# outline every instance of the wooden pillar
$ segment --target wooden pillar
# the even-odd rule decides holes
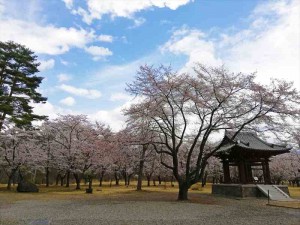
[[[266,184],[266,169],[265,162],[263,161],[261,162],[262,166],[263,176],[264,180],[264,184]]]
[[[223,160],[223,169],[224,179],[224,183],[230,183],[231,181],[230,176],[229,161]]]
[[[266,171],[265,180],[266,185],[267,184],[271,184],[271,178],[270,174],[269,163],[268,159],[265,159],[265,173]]]
[[[244,161],[240,161],[238,164],[239,175],[240,183],[241,183],[245,184],[246,182],[246,176],[245,165]]]
[[[269,163],[268,159],[264,159],[266,160],[262,161],[262,167],[263,171],[264,183],[267,184],[271,184],[271,178],[270,174]]]
[[[253,181],[252,169],[251,164],[247,163],[246,166],[246,177],[247,183],[252,183]]]

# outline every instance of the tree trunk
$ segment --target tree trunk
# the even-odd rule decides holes
[[[56,186],[58,186],[59,180],[61,176],[59,175],[61,174],[57,174],[56,179]]]
[[[46,180],[46,187],[49,187],[49,176],[50,174],[49,167],[46,167],[46,172],[45,176]]]
[[[12,170],[8,178],[7,189],[7,190],[11,190],[11,185],[14,177],[16,173],[17,169],[12,169]]]
[[[99,186],[102,187],[103,177],[102,175],[99,180]]]
[[[32,183],[34,183],[35,185],[36,181],[36,177],[37,169],[35,167],[32,179]]]
[[[153,186],[156,186],[156,181],[157,180],[153,179]]]
[[[203,178],[202,179],[202,185],[200,186],[204,187],[206,184],[206,182],[208,174],[206,171],[205,174]]]
[[[70,177],[70,171],[67,171],[67,173],[66,177],[67,175],[66,180],[66,187],[69,187]]]
[[[171,180],[171,186],[174,187],[173,181],[174,183],[174,177],[172,175]]]
[[[161,176],[159,174],[158,179],[159,185],[161,185]]]
[[[128,177],[127,186],[131,185],[130,184],[131,178],[133,174],[130,174]]]
[[[73,174],[76,182],[76,190],[79,190],[80,188],[80,179],[78,174],[76,173]]]
[[[115,172],[115,185],[118,186],[119,186],[119,177],[117,172]]]
[[[150,187],[151,176],[147,175],[147,186]]]
[[[99,186],[102,186],[103,179],[104,177],[105,171],[103,168],[100,174],[99,182]]]
[[[137,191],[141,191],[142,189],[142,182],[143,172],[144,164],[144,160],[140,160],[138,172],[138,178],[137,187]]]
[[[61,186],[65,185],[64,184],[64,180],[65,176],[61,176],[60,178],[61,182]]]
[[[125,171],[124,176],[124,180],[125,186],[127,186],[128,180],[128,175]]]
[[[92,178],[89,178],[89,189],[92,189]]]
[[[178,199],[179,201],[188,200],[188,190],[189,188],[187,184],[180,184],[179,187]]]
[[[145,158],[145,154],[148,146],[147,145],[143,145],[142,154],[140,160],[138,172],[138,178],[137,187],[137,191],[141,191],[142,189],[142,183],[143,171]]]

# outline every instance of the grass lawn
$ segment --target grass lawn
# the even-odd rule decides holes
[[[16,186],[10,191],[6,190],[6,184],[0,184],[0,199],[8,203],[10,203],[21,200],[28,200],[35,199],[42,200],[65,199],[91,199],[95,198],[116,199],[131,200],[160,201],[173,201],[177,199],[178,188],[177,183],[172,188],[171,183],[167,182],[160,185],[147,187],[145,180],[143,184],[143,191],[139,192],[136,191],[136,182],[134,181],[127,188],[122,181],[119,186],[112,185],[110,188],[109,182],[104,182],[102,187],[100,187],[95,180],[93,187],[93,194],[85,194],[85,189],[89,186],[81,184],[81,190],[75,190],[75,184],[71,184],[69,188],[58,186],[45,187],[44,185],[39,185],[39,193],[16,193]],[[202,188],[200,183],[193,185],[189,191],[189,198],[191,202],[195,202],[209,204],[214,202],[213,198],[210,198],[212,184],[208,183],[205,187]],[[291,197],[300,200],[300,187],[289,187]],[[285,205],[297,206],[297,203],[283,203]],[[202,197],[199,201],[199,196],[200,193]],[[280,203],[273,203],[277,205]]]
[[[293,198],[296,198],[300,199],[300,187],[289,187],[290,196]]]
[[[63,200],[72,199],[82,200],[87,199],[110,199],[114,200],[119,199],[133,201],[145,200],[146,201],[174,201],[177,199],[178,187],[176,184],[172,187],[170,182],[163,183],[160,185],[147,187],[146,180],[143,184],[143,190],[140,192],[136,191],[136,182],[134,181],[127,188],[122,181],[119,186],[112,185],[110,188],[109,182],[104,182],[101,188],[95,181],[93,187],[93,194],[85,194],[85,189],[89,186],[81,184],[81,190],[75,190],[75,184],[71,184],[69,188],[58,186],[45,187],[44,185],[39,185],[39,193],[16,193],[16,186],[11,188],[13,190],[8,191],[5,184],[0,184],[0,198],[3,202],[10,203],[22,200],[52,200],[59,199]],[[189,191],[190,202],[194,202],[208,204],[215,202],[210,199],[211,187],[211,183],[202,188],[200,184],[195,184]],[[203,198],[195,197],[197,195],[203,194]]]

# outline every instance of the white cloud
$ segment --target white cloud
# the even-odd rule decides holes
[[[113,131],[118,131],[126,127],[126,118],[123,113],[125,109],[129,108],[131,104],[137,103],[141,101],[141,98],[137,97],[135,98],[128,101],[122,105],[111,110],[100,110],[94,113],[90,114],[88,114],[88,118],[89,118],[94,121],[99,121],[110,126],[111,127]]]
[[[67,85],[63,84],[58,87],[59,88],[64,91],[74,95],[79,96],[85,97],[89,99],[95,99],[100,98],[102,94],[101,93],[100,91],[92,89],[77,88],[70,85]]]
[[[5,8],[4,4],[4,0],[0,0],[0,17],[4,12]]]
[[[77,115],[83,114],[87,115],[90,120],[94,122],[95,121],[103,122],[105,124],[109,125],[113,130],[114,131],[118,131],[125,127],[126,125],[126,118],[123,114],[124,109],[128,108],[131,104],[139,102],[142,99],[136,98],[135,99],[128,101],[124,104],[120,106],[110,110],[100,110],[93,113],[87,113],[83,111],[77,111],[73,110],[63,107],[61,107],[54,105],[48,101],[44,104],[31,103],[34,109],[33,108],[35,114],[41,115],[45,115],[49,117],[49,119],[54,119],[58,117],[60,115],[64,115],[68,114]]]
[[[16,0],[0,0],[0,18],[7,18],[11,17],[19,20],[34,21],[42,16],[42,5],[41,1],[31,0],[22,1]]]
[[[57,77],[59,82],[63,82],[71,80],[72,78],[70,75],[66,74],[61,74],[57,75]]]
[[[60,103],[67,106],[73,106],[76,102],[74,98],[69,96],[70,97],[63,98],[65,99],[60,100]]]
[[[136,70],[140,67],[138,66],[145,64],[148,60],[148,62],[151,61],[144,58],[141,58],[141,59],[124,64],[118,65],[109,65],[103,68],[102,68],[94,73],[92,73],[88,80],[87,79],[86,85],[91,86],[93,86],[106,83],[108,82],[112,83],[116,83],[120,84],[121,81],[122,83],[122,89],[124,90],[124,84],[126,83],[126,79],[136,73]]]
[[[123,115],[122,111],[124,107],[125,106],[118,107],[114,109],[110,110],[102,110],[92,113],[90,113],[75,111],[65,107],[61,107],[54,105],[48,101],[44,104],[37,104],[33,103],[32,106],[35,108],[33,109],[35,114],[40,115],[47,116],[52,120],[56,118],[60,115],[65,115],[70,114],[75,115],[86,114],[91,121],[93,122],[98,121],[108,125],[111,127],[113,131],[118,131],[125,127],[126,125],[125,121],[126,119]],[[34,124],[38,125],[42,124],[40,122],[35,122]]]
[[[50,59],[45,61],[42,60],[38,61],[40,62],[39,68],[38,66],[39,71],[42,71],[40,72],[51,69],[53,68],[55,64],[55,60],[54,59]]]
[[[73,0],[62,0],[65,4],[68,9],[71,9],[73,6]]]
[[[111,110],[100,110],[92,114],[90,114],[89,113],[88,118],[94,121],[98,121],[108,125],[112,128],[113,131],[118,131],[125,127],[125,118],[122,113],[122,107],[118,107],[118,108]]]
[[[248,28],[231,33],[218,31],[217,37],[213,36],[214,32],[207,34],[199,30],[184,28],[178,30],[174,32],[171,38],[161,49],[165,52],[167,51],[173,54],[187,55],[188,59],[184,69],[190,69],[195,62],[201,62],[210,65],[218,65],[223,63],[233,71],[250,72],[258,71],[257,80],[264,83],[269,82],[270,78],[277,78],[294,81],[297,87],[300,87],[300,26],[300,22],[299,18],[300,12],[300,2],[296,0],[293,1],[283,0],[260,5],[255,9],[249,18],[250,23]]]
[[[103,15],[109,15],[112,17],[118,17],[133,18],[134,14],[137,12],[154,7],[161,8],[168,8],[175,11],[179,7],[185,5],[192,0],[129,0],[131,1],[125,0],[112,1],[110,0],[87,0],[87,10],[80,7],[77,9],[73,9],[72,13],[78,14],[82,16],[84,21],[89,24],[95,19],[101,19]]]
[[[113,36],[109,35],[102,35],[104,34],[100,35],[99,34],[98,39],[99,41],[112,43],[113,41]]]
[[[61,54],[67,52],[71,48],[75,47],[80,48],[84,48],[86,44],[92,42],[95,38],[94,31],[87,31],[83,29],[70,28],[62,27],[56,27],[52,25],[40,25],[33,22],[27,22],[19,20],[13,19],[0,19],[0,30],[6,32],[0,32],[0,41],[6,41],[11,40],[25,45],[37,53],[41,53],[53,55]]]
[[[101,68],[90,73],[90,75],[86,81],[85,85],[91,87],[98,85],[105,85],[110,82],[110,91],[113,85],[113,92],[123,92],[126,87],[126,84],[132,82],[136,73],[140,66],[145,65],[152,65],[156,66],[165,65],[170,66],[170,57],[166,57],[160,53],[157,49],[150,54],[133,61],[128,62],[123,64],[108,64]],[[176,66],[178,65],[173,64]]]
[[[60,61],[61,63],[62,64],[66,66],[69,65],[69,62],[61,59]]]
[[[135,19],[134,20],[134,25],[129,27],[131,29],[133,29],[139,27],[145,23],[146,21],[146,19],[144,18],[137,18]]]
[[[83,111],[76,111],[65,107],[61,107],[54,105],[48,101],[44,104],[31,103],[34,108],[34,110],[33,108],[35,114],[41,115],[45,115],[49,117],[49,119],[54,119],[58,117],[60,115],[65,115],[69,114],[76,115],[84,114],[87,115],[90,120],[94,122],[95,121],[99,121],[110,126],[114,131],[118,131],[125,127],[126,123],[125,122],[126,118],[123,114],[123,109],[129,106],[130,102],[128,102],[121,106],[110,110],[100,110],[93,113],[87,113]]]
[[[199,61],[205,64],[214,65],[218,65],[223,62],[216,56],[216,48],[214,42],[210,41],[206,36],[207,35],[199,30],[193,29],[189,29],[183,26],[183,28],[175,31],[172,36],[170,40],[161,48],[162,52],[168,51],[174,54],[180,55],[181,54],[185,55],[189,57],[188,63],[186,64],[185,69],[190,68],[195,64],[193,63]]]
[[[86,47],[85,50],[87,52],[93,56],[93,60],[97,60],[105,58],[106,56],[110,56],[114,54],[107,48],[102,47],[98,46],[89,46],[91,47]]]
[[[233,69],[237,71],[244,71],[248,72],[257,70],[259,74],[257,78],[260,81],[265,82],[272,78],[277,78],[296,82],[296,87],[300,88],[300,22],[299,18],[300,12],[300,2],[296,0],[292,1],[277,1],[262,5],[257,8],[252,15],[253,20],[248,32],[242,31],[231,37],[234,43],[226,45],[227,56],[224,58],[226,63]]]
[[[111,95],[110,100],[111,101],[124,101],[124,100],[128,101],[132,99],[133,99],[133,97],[127,94],[120,92],[116,93],[115,93]]]
[[[47,102],[43,104],[39,103],[40,104],[34,103],[32,103],[34,113],[38,115],[44,115],[49,117],[49,119],[54,119],[58,117],[58,114],[63,114],[63,115],[67,114],[71,114],[74,113],[74,112],[68,109],[63,108],[56,106],[52,104],[48,101]]]

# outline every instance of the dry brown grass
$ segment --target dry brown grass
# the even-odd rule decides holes
[[[300,209],[300,200],[298,201],[285,201],[287,202],[281,201],[272,201],[267,205],[280,207],[291,208]]]
[[[88,186],[81,183],[81,190],[75,190],[75,184],[71,184],[69,188],[58,186],[45,187],[43,184],[39,186],[40,193],[17,193],[14,186],[11,191],[6,190],[6,185],[0,183],[0,199],[5,203],[12,203],[21,200],[41,200],[45,201],[52,200],[85,200],[102,199],[132,201],[175,201],[177,198],[178,188],[177,183],[172,187],[170,182],[164,183],[164,181],[161,185],[146,187],[147,183],[143,182],[143,191],[136,191],[136,182],[133,181],[130,186],[126,187],[122,181],[118,187],[113,184],[110,188],[109,182],[104,182],[102,187],[99,187],[97,182],[95,180],[93,187],[93,195],[85,194],[85,190]],[[200,183],[193,185],[189,191],[189,198],[191,202],[206,204],[218,204],[218,199],[211,196],[211,185],[209,182],[206,186],[202,188]],[[290,193],[292,198],[300,198],[300,187],[289,187]],[[299,206],[297,203],[287,202],[289,203],[282,203],[286,205]]]
[[[126,187],[122,181],[119,186],[112,185],[110,188],[109,182],[104,182],[102,187],[99,187],[96,182],[94,182],[93,189],[93,195],[85,194],[85,190],[88,186],[81,183],[81,190],[75,190],[75,184],[71,184],[69,188],[58,186],[45,187],[44,185],[39,185],[39,193],[17,193],[14,186],[10,191],[6,190],[6,185],[0,183],[0,199],[7,203],[12,203],[21,200],[41,200],[45,201],[52,200],[71,200],[69,199],[79,200],[90,199],[88,200],[99,199],[121,200],[136,201],[174,201],[177,199],[178,187],[177,185],[171,186],[171,183],[167,182],[160,185],[147,187],[146,181],[143,184],[143,191],[136,191],[136,182],[132,182],[130,186]],[[189,193],[190,201],[206,204],[214,204],[215,200],[211,199],[207,194],[211,193],[211,186],[209,183],[205,188],[201,188],[200,184],[196,184],[190,189]]]
[[[293,198],[296,198],[300,199],[300,187],[289,187],[290,196]]]

